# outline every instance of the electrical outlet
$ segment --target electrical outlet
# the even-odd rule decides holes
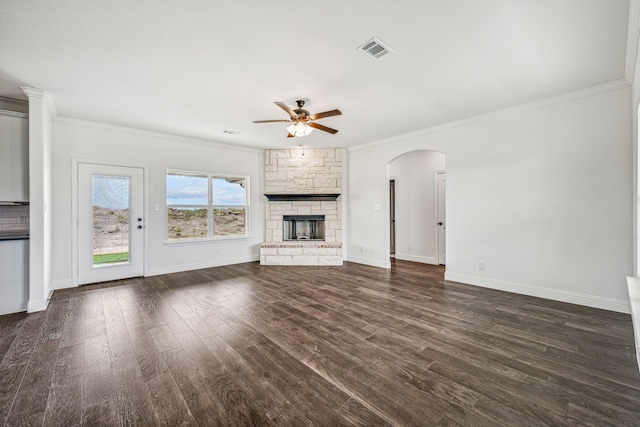
[[[361,253],[364,252],[364,249],[361,245],[360,250]]]
[[[410,243],[408,246],[408,250],[411,251],[412,250],[412,246]]]
[[[479,270],[486,270],[486,262],[484,261],[479,261],[479,262],[478,266]]]

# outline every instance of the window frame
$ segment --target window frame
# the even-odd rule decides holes
[[[246,175],[227,174],[221,173],[189,171],[174,169],[166,169],[165,176],[165,220],[167,221],[165,229],[167,239],[166,244],[173,245],[178,244],[214,241],[245,239],[251,237],[249,224],[250,212],[250,177]],[[207,237],[187,237],[181,238],[169,237],[169,227],[168,216],[169,208],[184,208],[207,209]],[[167,177],[170,175],[180,175],[187,176],[202,177],[207,179],[207,205],[193,204],[170,204],[168,198],[168,190]],[[214,210],[217,208],[233,208],[235,207],[244,209],[244,234],[240,235],[214,235],[214,229],[215,225],[214,220]],[[244,205],[232,204],[214,204],[213,196],[214,188],[213,179],[233,179],[244,180]]]

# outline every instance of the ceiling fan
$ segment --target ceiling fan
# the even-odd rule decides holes
[[[302,137],[307,135],[314,129],[321,130],[333,134],[339,131],[314,122],[316,120],[343,114],[337,109],[314,114],[310,114],[307,110],[302,109],[306,101],[297,99],[297,109],[293,110],[283,102],[273,102],[289,114],[290,120],[265,120],[253,121],[253,123],[260,123],[281,122],[294,123],[286,129],[289,131],[287,138],[296,137]]]

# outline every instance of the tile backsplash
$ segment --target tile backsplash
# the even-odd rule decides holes
[[[0,232],[5,231],[16,231],[29,230],[29,205],[21,205],[19,206],[0,206]]]

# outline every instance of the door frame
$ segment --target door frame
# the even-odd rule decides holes
[[[149,210],[147,192],[148,191],[147,184],[149,181],[148,172],[148,168],[137,164],[132,164],[111,162],[97,161],[93,159],[80,159],[72,158],[71,177],[71,228],[71,287],[79,287],[79,193],[78,182],[79,164],[83,163],[92,164],[100,166],[110,166],[142,169],[143,173],[143,209],[145,213],[145,224],[149,225],[148,216]],[[143,271],[144,276],[148,276],[148,256],[147,252],[148,230],[148,225],[143,228],[143,253],[142,257]]]
[[[434,209],[435,247],[435,253],[436,265],[446,265],[446,232],[445,233],[445,246],[444,250],[445,264],[440,264],[440,227],[437,222],[438,222],[438,214],[440,201],[439,198],[440,194],[438,187],[439,176],[444,174],[446,184],[446,175],[446,170],[435,170],[434,173]],[[444,226],[446,230],[446,185],[445,183],[444,200],[445,218],[445,222]]]
[[[388,247],[389,255],[395,257],[397,236],[395,224],[395,219],[397,216],[397,203],[398,177],[388,177],[388,185],[389,197],[391,194],[391,184],[393,181],[393,199],[390,197],[388,198],[389,202],[389,219],[388,223],[389,229],[389,243]],[[392,222],[391,213],[393,210],[393,225]],[[390,251],[393,247],[393,252]],[[393,207],[391,204],[393,201]]]

